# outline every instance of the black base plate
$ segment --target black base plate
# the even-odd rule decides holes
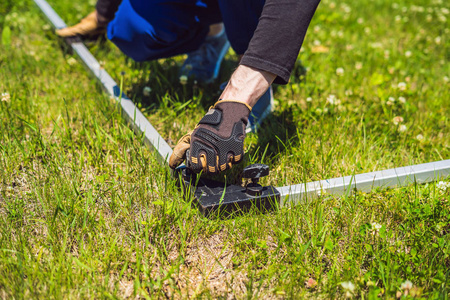
[[[200,177],[192,173],[187,168],[180,169],[182,181],[181,185],[186,196],[193,195],[201,212],[206,216],[228,216],[232,213],[247,211],[254,206],[262,212],[272,210],[277,207],[280,201],[280,193],[274,186],[265,186],[259,195],[253,196],[246,193],[246,188],[238,185],[226,184],[221,182]]]

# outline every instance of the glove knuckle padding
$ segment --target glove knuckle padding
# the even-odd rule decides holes
[[[206,172],[211,173],[222,171],[231,167],[228,163],[230,162],[230,157],[233,157],[233,162],[237,163],[242,160],[244,152],[243,144],[245,136],[245,127],[247,123],[250,110],[246,105],[238,102],[225,102],[218,102],[213,109],[208,112],[199,123],[199,125],[194,131],[191,136],[190,160],[191,169],[195,172],[199,172],[203,170]],[[205,167],[201,162],[201,156],[205,157],[207,165]]]

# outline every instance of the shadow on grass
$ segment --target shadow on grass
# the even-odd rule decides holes
[[[203,84],[195,82],[191,77],[185,85],[181,85],[179,72],[185,56],[177,56],[172,58],[162,59],[155,61],[142,62],[138,63],[127,58],[128,63],[132,64],[135,71],[143,73],[143,76],[139,76],[130,86],[126,92],[135,102],[139,103],[151,113],[158,110],[164,104],[163,97],[170,96],[174,102],[179,102],[183,103],[195,98],[199,101],[199,105],[206,109],[217,101],[221,93],[220,86],[223,82],[227,81],[238,64],[234,58],[227,58],[223,61],[219,77],[214,83],[208,84]],[[151,87],[151,95],[144,95],[144,87]]]
[[[294,113],[292,107],[288,107],[283,110],[277,110],[265,119],[256,133],[257,138],[255,144],[249,149],[248,153],[252,160],[253,161],[259,161],[262,159],[270,161],[281,152],[282,152],[288,147],[294,147],[298,142],[296,131],[297,131],[297,125],[294,121]]]

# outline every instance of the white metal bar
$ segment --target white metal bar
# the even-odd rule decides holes
[[[45,0],[34,0],[37,5],[50,21],[56,29],[61,29],[66,27],[65,23],[53,9]]]
[[[320,195],[325,193],[335,195],[343,195],[354,189],[365,192],[368,192],[377,187],[388,188],[386,187],[404,186],[415,182],[422,183],[433,181],[446,177],[450,175],[450,160],[440,161],[403,167],[348,176],[337,178],[281,187],[277,187],[281,195],[281,202],[283,205],[289,203],[296,203],[308,199],[315,198]]]
[[[164,161],[167,162],[172,152],[172,149],[151,124],[148,120],[129,98],[124,95],[120,96],[120,88],[106,70],[102,68],[96,59],[89,51],[82,42],[75,42],[70,45],[86,66],[101,83],[108,94],[118,101],[121,106],[123,114],[135,132],[139,134],[143,133],[145,142],[156,150]],[[35,2],[50,21],[56,29],[67,27],[65,23],[45,0],[34,0]]]

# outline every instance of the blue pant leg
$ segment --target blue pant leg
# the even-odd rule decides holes
[[[202,17],[207,12],[205,4],[197,0],[174,0],[170,1],[164,0],[124,0],[120,6],[114,18],[109,24],[107,30],[107,37],[125,54],[137,61],[151,60],[168,57],[196,50],[204,40],[209,30],[209,22],[202,21]]]
[[[234,51],[238,54],[244,54],[255,31],[265,3],[265,0],[218,0],[227,36]]]

